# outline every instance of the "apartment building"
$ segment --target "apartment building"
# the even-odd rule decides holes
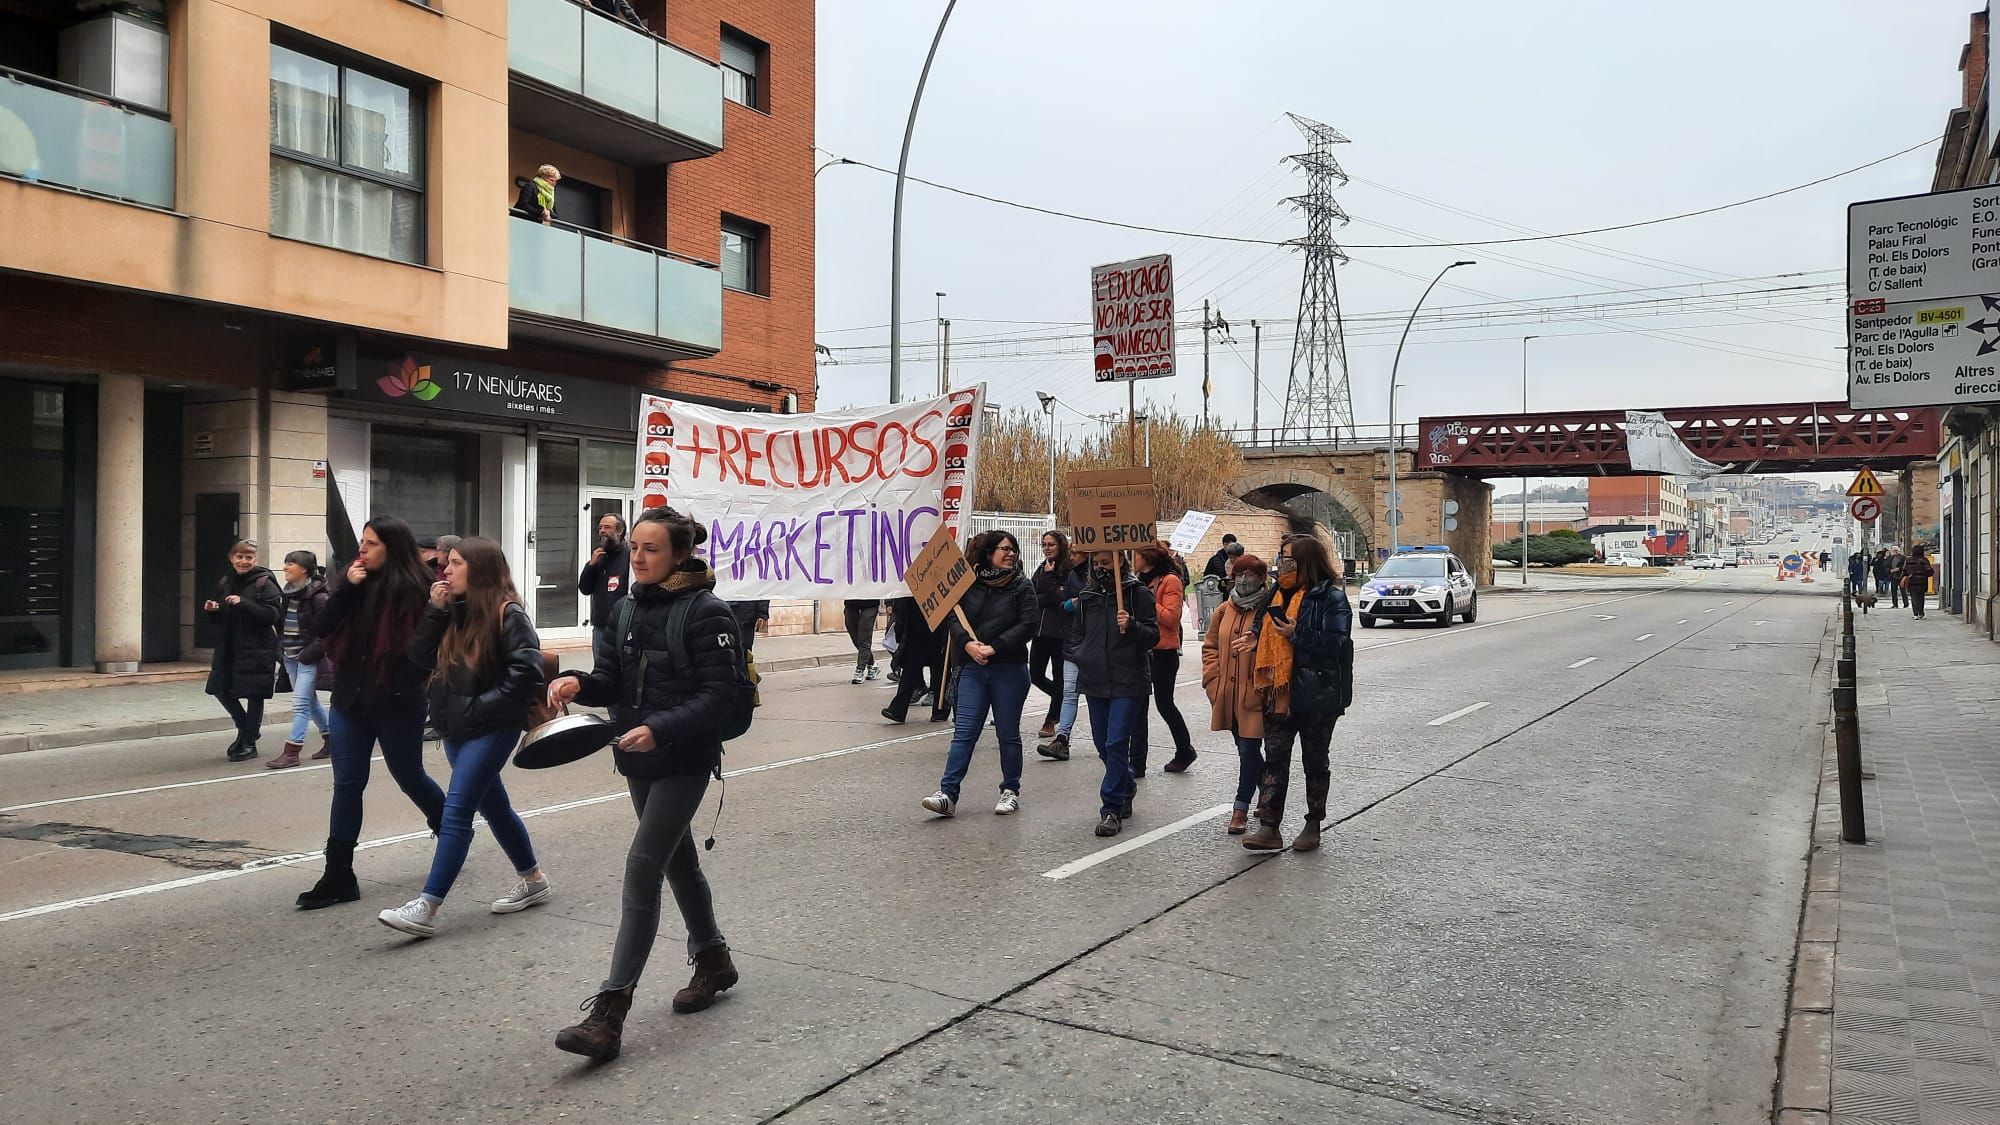
[[[1664,529],[1685,530],[1689,528],[1688,497],[1684,482],[1674,477],[1651,475],[1595,477],[1588,479],[1587,520],[1588,524],[1625,523],[1655,526]]]
[[[653,389],[745,410],[812,410],[814,21],[810,0],[635,0],[643,27],[573,0],[228,0],[0,0],[0,407],[0,669],[61,665],[120,672],[203,649],[209,624],[193,609],[222,572],[230,542],[255,537],[272,565],[292,548],[346,558],[371,513],[397,514],[422,534],[484,534],[502,542],[538,626],[557,638],[582,627],[588,607],[573,584],[597,517],[632,510],[637,394]],[[543,164],[560,168],[551,222],[510,213],[523,187]]]

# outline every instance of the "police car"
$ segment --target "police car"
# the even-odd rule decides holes
[[[1374,628],[1378,618],[1397,620],[1427,619],[1448,628],[1457,616],[1469,623],[1477,620],[1476,585],[1472,574],[1443,544],[1402,548],[1388,560],[1361,587],[1356,598],[1357,615],[1363,628]]]

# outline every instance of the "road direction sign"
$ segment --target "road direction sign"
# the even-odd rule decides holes
[[[1862,496],[1854,499],[1850,507],[1851,516],[1857,521],[1865,524],[1872,523],[1879,518],[1881,511],[1881,502],[1872,496]]]
[[[1870,468],[1863,466],[1846,491],[1848,497],[1878,497],[1884,495],[1884,488]]]
[[[1848,233],[1849,401],[1855,407],[1912,407],[2000,401],[2000,187],[1985,187],[1861,202],[1850,205]]]
[[[1803,569],[1804,563],[1802,557],[1797,554],[1787,554],[1782,561],[1782,568],[1789,573],[1798,573]]]

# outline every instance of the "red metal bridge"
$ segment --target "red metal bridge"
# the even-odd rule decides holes
[[[1693,454],[1739,473],[1853,470],[1865,465],[1896,467],[1937,456],[1940,445],[1940,423],[1935,409],[1859,410],[1839,404],[1799,403],[1668,409],[1661,411]],[[1630,473],[1623,410],[1424,417],[1419,421],[1415,444],[1416,469],[1474,476],[1528,475],[1533,476],[1620,475]]]

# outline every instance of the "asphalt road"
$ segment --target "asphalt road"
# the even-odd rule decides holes
[[[727,754],[733,777],[717,848],[703,856],[744,981],[710,1012],[676,1017],[666,1003],[686,972],[671,910],[617,1063],[594,1068],[550,1045],[607,965],[632,814],[606,760],[506,778],[557,890],[554,902],[510,917],[483,909],[512,880],[484,830],[433,941],[410,941],[372,919],[416,893],[431,855],[421,820],[378,769],[358,863],[363,902],[307,914],[289,904],[317,875],[329,772],[227,766],[212,735],[0,757],[1,1118],[22,1121],[552,1120],[606,1110],[621,1118],[687,1121],[984,1121],[1749,1122],[1767,1115],[1799,906],[1820,739],[1815,668],[1832,608],[1827,587],[1778,587],[1764,572],[1723,571],[1647,588],[1488,597],[1477,626],[1380,628],[1359,635],[1357,703],[1335,734],[1334,815],[1323,852],[1259,858],[1222,833],[1236,765],[1194,685],[1180,692],[1204,754],[1187,776],[1149,776],[1124,836],[1095,839],[1096,761],[1028,762],[1020,816],[987,814],[998,766],[989,740],[975,760],[959,818],[934,821],[916,806],[934,787],[947,741],[938,727],[885,725],[886,685],[851,686],[833,669],[770,676],[756,729]]]

